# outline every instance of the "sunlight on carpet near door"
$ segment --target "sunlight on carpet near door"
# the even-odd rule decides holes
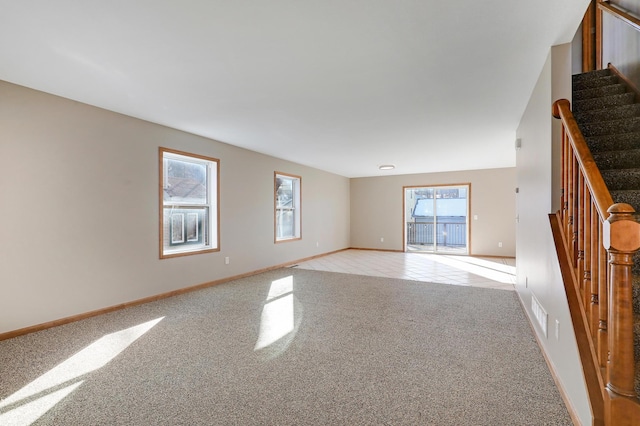
[[[515,258],[478,257],[447,254],[437,254],[410,252],[388,252],[368,250],[349,249],[301,262],[294,267],[304,269],[393,278],[435,283],[488,288],[513,291],[515,287]]]
[[[5,399],[0,402],[0,425],[24,426],[30,425],[79,387],[84,381],[84,376],[104,366],[162,320],[164,316],[133,327],[109,334],[104,336],[50,370]]]
[[[443,264],[451,266],[457,269],[471,273],[491,280],[503,283],[513,283],[513,279],[515,275],[515,266],[510,266],[477,258],[473,258],[464,256],[451,256],[442,255],[438,256],[433,256],[432,260]]]

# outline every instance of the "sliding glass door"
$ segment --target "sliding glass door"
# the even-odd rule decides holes
[[[462,185],[415,187],[404,187],[405,235],[405,251],[420,251],[468,254],[469,228],[468,224],[469,200],[469,184]]]

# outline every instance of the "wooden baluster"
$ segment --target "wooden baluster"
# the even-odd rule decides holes
[[[569,162],[568,166],[569,180],[568,213],[568,227],[566,235],[568,239],[570,253],[571,255],[572,265],[575,269],[576,263],[575,241],[574,226],[575,202],[575,168],[576,161],[571,149],[569,152]]]
[[[567,177],[567,150],[569,146],[569,142],[567,133],[564,125],[561,126],[562,134],[561,139],[562,143],[561,152],[561,164],[562,170],[561,185],[561,199],[560,208],[562,224],[564,229],[566,229],[567,213],[566,209],[567,209],[568,180]]]
[[[590,268],[589,269],[589,278],[591,291],[590,318],[591,331],[593,341],[597,343],[597,339],[599,327],[599,285],[598,281],[599,275],[599,263],[598,259],[599,247],[598,243],[599,235],[599,223],[597,210],[589,192],[590,204],[589,208],[590,214],[590,226],[589,259]]]
[[[607,372],[607,387],[610,393],[628,397],[635,397],[634,382],[634,366],[632,284],[631,266],[633,262],[632,257],[634,252],[640,249],[640,224],[633,218],[634,210],[629,204],[615,204],[607,210],[611,214],[603,226],[603,234],[604,245],[609,254],[610,278],[609,298],[610,304],[608,325],[609,333],[609,360]]]
[[[598,315],[599,319],[597,344],[599,364],[601,368],[605,368],[608,361],[608,272],[607,253],[604,247],[603,234],[603,220],[598,216],[598,266],[598,292],[599,296]]]
[[[584,305],[591,333],[593,336],[593,318],[591,314],[592,295],[591,280],[591,196],[583,176],[581,194],[582,194],[580,211],[582,216],[581,225],[581,254],[583,261],[582,270],[583,274],[582,277],[586,303]]]
[[[566,172],[566,182],[565,217],[565,236],[567,239],[567,243],[571,252],[571,219],[570,221],[571,211],[570,207],[571,205],[571,199],[572,193],[571,189],[572,185],[571,180],[572,173],[571,166],[572,162],[571,147],[569,146],[567,150],[567,157],[565,166]]]
[[[565,183],[564,202],[563,209],[564,213],[565,225],[565,235],[568,236],[569,216],[570,183],[570,171],[571,151],[571,147],[570,142],[568,137],[567,137],[565,149],[565,161],[564,165]]]
[[[584,207],[585,195],[585,187],[584,178],[582,172],[580,171],[577,178],[577,193],[576,202],[577,206],[576,211],[576,253],[577,263],[576,261],[577,275],[580,283],[583,299],[583,305],[586,311],[585,313],[588,314],[589,301],[590,295],[590,286],[586,287],[586,283],[584,276],[586,268],[585,265],[585,211]]]
[[[571,244],[570,237],[571,233],[570,220],[571,189],[571,174],[572,172],[571,165],[573,161],[572,156],[572,149],[569,137],[567,137],[566,146],[565,150],[566,152],[565,164],[564,165],[566,178],[565,185],[565,202],[564,206],[565,220],[565,235],[568,240],[568,244]]]
[[[574,268],[576,268],[576,272],[582,286],[582,273],[578,266],[579,246],[579,240],[580,218],[579,214],[580,196],[580,183],[582,176],[579,164],[573,152],[574,157],[572,166],[573,172],[573,185],[572,192],[573,190],[572,203],[572,236],[573,256]],[[584,292],[583,287],[582,290]]]

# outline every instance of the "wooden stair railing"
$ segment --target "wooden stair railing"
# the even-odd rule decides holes
[[[550,215],[563,278],[589,395],[594,423],[614,426],[638,425],[640,421],[640,402],[634,388],[635,367],[633,325],[632,280],[632,256],[640,247],[640,224],[635,220],[633,208],[627,204],[615,204],[572,113],[569,101],[562,98],[553,104],[553,116],[562,120],[562,175],[561,210],[555,215]]]

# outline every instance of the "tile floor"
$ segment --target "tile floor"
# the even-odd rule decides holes
[[[507,290],[514,290],[515,280],[515,258],[500,258],[478,257],[408,252],[406,253],[350,249],[300,263],[294,267],[305,269],[395,278],[437,283],[480,287]]]

